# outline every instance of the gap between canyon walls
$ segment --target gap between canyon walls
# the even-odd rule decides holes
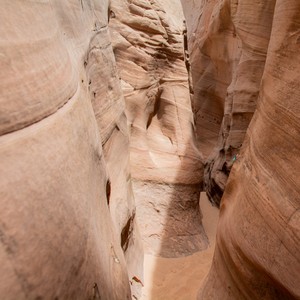
[[[232,166],[240,167],[244,157],[238,155],[250,123],[258,105],[273,22],[275,1],[261,2],[223,0],[201,1],[182,0],[187,23],[187,43],[192,76],[192,104],[189,95],[189,82],[184,59],[183,38],[181,34],[184,29],[177,13],[182,9],[174,4],[165,6],[167,1],[125,1],[112,1],[113,18],[111,22],[114,49],[126,103],[126,112],[131,132],[131,166],[133,183],[137,204],[137,214],[146,252],[165,257],[178,257],[206,249],[208,242],[201,223],[201,213],[196,211],[202,181],[211,202],[219,206]],[[248,224],[254,225],[247,218],[247,210],[235,204],[236,214],[232,215],[223,207],[223,229],[219,228],[216,253],[213,266],[203,291],[198,295],[204,299],[213,295],[219,299],[223,296],[218,291],[218,284],[222,286],[223,294],[236,299],[247,298],[247,294],[281,296],[291,297],[278,278],[264,279],[264,273],[257,269],[257,275],[240,273],[245,277],[239,282],[239,267],[259,269],[260,263],[252,262],[246,246],[249,240],[244,240],[239,229],[230,223],[230,218],[236,218],[246,229]],[[245,284],[247,278],[257,285],[261,280],[262,286],[250,290]],[[230,284],[225,287],[218,275],[218,265],[222,266],[220,270]],[[234,180],[233,190],[243,194],[246,187],[238,187],[239,180]],[[239,246],[234,243],[236,237],[243,248],[243,258],[239,257]],[[238,216],[238,209],[246,215],[242,221]],[[227,236],[231,236],[233,248],[226,241]],[[231,275],[227,264],[232,265],[235,269]],[[245,202],[248,206],[249,197],[246,190]],[[254,243],[256,238],[254,233],[249,239]],[[171,17],[176,15],[178,20],[173,23]],[[276,245],[276,237],[269,240]],[[293,283],[288,288],[295,290]],[[230,189],[226,195],[232,195]],[[236,236],[229,233],[238,232]],[[277,276],[276,270],[271,271]]]
[[[114,51],[126,104],[126,112],[130,134],[130,162],[134,194],[137,207],[136,214],[144,245],[145,255],[145,284],[142,299],[171,299],[175,294],[178,299],[186,297],[195,297],[202,279],[211,262],[214,234],[210,232],[217,220],[217,211],[211,212],[209,203],[207,210],[211,224],[206,228],[210,233],[209,240],[202,223],[202,215],[199,205],[203,176],[203,159],[196,145],[194,119],[191,100],[192,88],[188,71],[189,67],[186,29],[180,1],[126,1],[112,0],[110,10],[110,28]],[[186,287],[187,282],[193,282],[188,291]],[[189,270],[188,265],[194,269]]]
[[[182,9],[180,1],[143,1],[111,0],[110,27],[113,46],[126,105],[126,113],[130,130],[130,149],[131,173],[137,210],[137,217],[146,253],[164,257],[182,257],[206,249],[209,244],[201,222],[202,217],[199,207],[199,199],[203,175],[203,164],[201,155],[196,146],[194,131],[194,119],[192,111],[188,76],[184,54],[184,27]]]

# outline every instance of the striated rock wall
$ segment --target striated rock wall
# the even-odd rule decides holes
[[[220,135],[217,129],[213,132],[214,136],[206,132],[205,118],[197,123],[200,142],[209,157],[206,174],[207,187],[211,198],[218,203],[220,198],[213,193],[213,185],[220,186],[220,196],[227,178],[223,179],[224,184],[220,185],[214,172],[216,165],[219,173],[227,173],[229,157],[225,160],[222,155],[235,154],[239,147],[238,143],[243,143],[242,149],[234,164],[222,199],[215,252],[212,267],[204,285],[199,293],[198,299],[300,299],[299,283],[300,197],[300,173],[299,156],[300,112],[299,99],[300,83],[299,78],[300,60],[299,55],[300,3],[294,0],[260,1],[218,1],[201,1],[197,15],[188,25],[191,55],[195,95],[195,107],[199,99],[200,112],[206,107],[213,112],[216,106],[208,103],[220,103]],[[187,16],[192,16],[192,2],[184,1]],[[213,137],[210,149],[204,147],[205,142],[201,136],[201,129],[205,139]],[[248,130],[246,129],[256,106],[257,108]],[[222,161],[226,163],[223,171]],[[206,111],[208,117],[213,115]],[[231,144],[232,151],[228,148]]]
[[[109,5],[107,1],[70,0],[66,1],[5,1],[1,3],[0,17],[2,25],[0,29],[0,134],[0,197],[1,201],[0,224],[0,298],[15,299],[131,299],[130,282],[134,276],[141,278],[142,250],[135,220],[135,208],[129,170],[129,142],[126,118],[124,112],[125,107],[107,26]]]
[[[188,39],[190,51],[194,90],[194,109],[197,132],[198,146],[206,158],[204,177],[204,188],[212,202],[219,205],[231,167],[242,144],[249,124],[255,110],[269,42],[275,1],[235,1],[231,0],[215,1],[201,1],[196,4],[188,0],[182,0],[187,20],[188,30]]]
[[[138,298],[142,280],[143,251],[137,223],[141,225],[146,252],[167,257],[179,257],[204,249],[208,243],[202,227],[198,201],[203,178],[203,153],[205,161],[204,186],[213,202],[219,204],[230,171],[233,167],[221,205],[221,213],[212,268],[199,294],[199,299],[300,299],[299,283],[299,194],[299,78],[300,4],[295,0],[252,1],[242,0],[182,1],[187,21],[187,40],[179,1],[133,0],[98,0],[38,1],[4,0],[1,6],[0,51],[0,207],[0,299],[123,299]],[[188,71],[191,65],[193,85],[189,82]],[[131,177],[138,206],[136,210]]]
[[[201,224],[201,217],[198,206],[200,187],[202,182],[203,168],[201,156],[195,145],[194,124],[190,95],[187,67],[188,63],[184,56],[184,25],[181,5],[179,1],[173,1],[111,0],[110,26],[114,50],[126,103],[126,113],[130,130],[130,150],[132,175],[134,180],[134,190],[137,203],[137,211],[147,252],[174,257],[188,254],[207,247],[207,240]],[[183,233],[183,228],[194,234]]]

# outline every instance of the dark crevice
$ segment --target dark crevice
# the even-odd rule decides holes
[[[107,204],[109,207],[110,202],[111,190],[111,182],[108,180],[106,184],[106,192]]]
[[[121,235],[121,246],[124,252],[127,250],[129,243],[130,239],[133,229],[133,223],[135,216],[135,212],[133,212],[132,216],[129,218],[126,224],[122,230]]]
[[[146,128],[148,129],[152,122],[153,117],[158,113],[160,105],[160,98],[162,91],[162,89],[159,89],[155,97],[155,98],[154,102],[155,101],[153,110],[149,115]]]
[[[97,283],[94,283],[93,290],[93,296],[91,300],[101,300],[101,298],[99,290]]]

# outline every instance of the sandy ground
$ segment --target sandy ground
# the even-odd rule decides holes
[[[210,242],[210,246],[207,250],[193,254],[193,255],[181,258],[163,258],[145,254],[144,268],[145,272],[144,283],[141,300],[166,300],[170,299],[187,300],[196,299],[197,294],[202,282],[209,270],[211,263],[214,249],[216,229],[217,226],[219,210],[211,205],[206,196],[205,193],[201,193],[200,205],[203,216],[203,225]]]

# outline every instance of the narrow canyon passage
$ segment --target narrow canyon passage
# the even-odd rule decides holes
[[[203,178],[203,158],[197,146],[192,98],[192,84],[188,57],[186,25],[180,1],[151,1],[147,2],[137,1],[132,2],[113,0],[110,7],[114,17],[108,22],[112,33],[113,46],[126,105],[125,111],[130,131],[130,161],[132,185],[136,206],[135,216],[144,247],[144,278],[139,278],[144,284],[143,299],[174,299],[175,290],[168,288],[174,284],[183,288],[186,283],[191,280],[193,272],[201,273],[194,276],[192,292],[194,299],[199,288],[199,282],[207,271],[212,258],[213,248],[212,236],[208,237],[202,222],[203,213],[198,205]],[[182,290],[175,298],[188,299],[190,292],[186,296]],[[197,269],[190,269],[198,258],[202,262]],[[212,218],[208,231],[216,222],[216,218]],[[136,24],[143,16],[143,24]],[[182,277],[182,285],[175,283]],[[136,285],[137,278],[131,282]],[[133,294],[134,297],[139,298],[139,294]],[[178,270],[173,269],[178,263]]]
[[[168,258],[146,253],[144,260],[144,270],[145,274],[141,300],[148,300],[152,299],[163,300],[169,300],[173,299],[182,300],[196,299],[200,287],[211,266],[213,256],[217,226],[219,214],[219,210],[210,203],[206,197],[205,193],[201,193],[200,202],[200,208],[203,215],[202,222],[209,244],[206,250],[195,252],[194,254],[177,258]]]
[[[63,0],[1,0],[0,12],[0,299],[9,300],[222,300],[300,300],[300,123],[300,0]]]

